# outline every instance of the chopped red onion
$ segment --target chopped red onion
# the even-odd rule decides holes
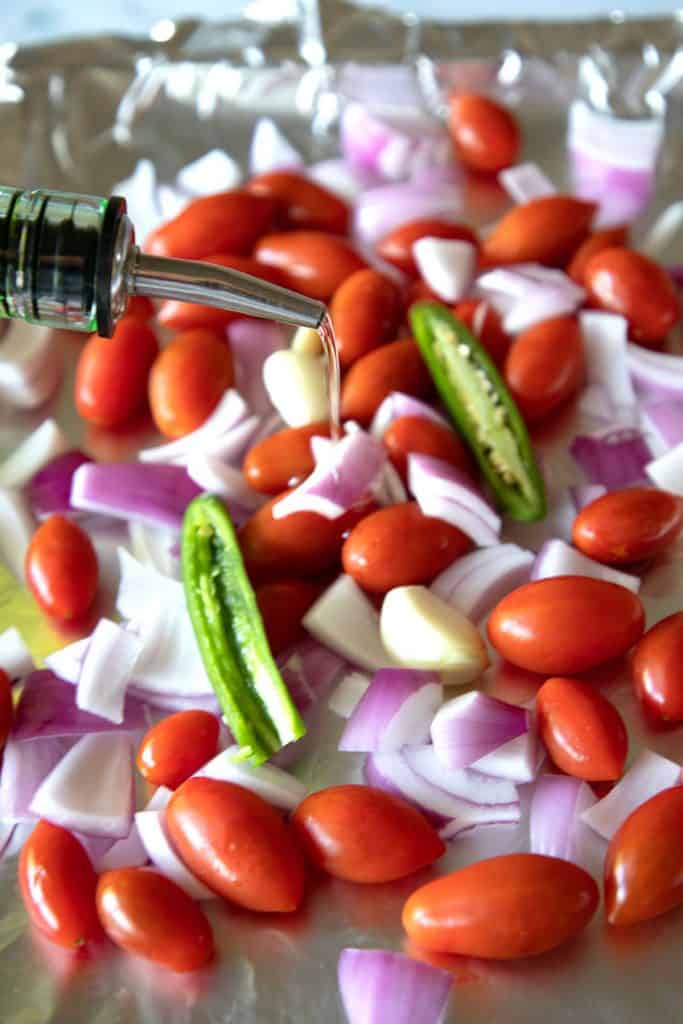
[[[326,188],[351,204],[367,189],[378,184],[379,179],[371,172],[363,168],[354,166],[343,159],[330,159],[310,165],[307,169],[308,176],[318,184]]]
[[[429,419],[444,426],[448,426],[448,421],[431,406],[409,395],[396,391],[390,393],[382,402],[377,409],[373,418],[369,431],[374,438],[381,439],[388,428],[395,420],[404,417],[420,417]]]
[[[603,485],[597,484],[588,484],[584,485],[578,485],[570,488],[570,492],[576,508],[577,513],[582,509],[607,493],[607,489]]]
[[[646,474],[657,486],[672,493],[683,496],[683,441],[658,458],[648,462],[645,467]]]
[[[198,197],[205,196],[237,187],[242,180],[242,176],[239,164],[228,154],[222,149],[214,148],[192,162],[184,166],[177,174],[176,181],[177,186],[192,197]]]
[[[325,449],[321,457],[316,456],[316,466],[310,476],[291,492],[273,505],[273,518],[280,519],[297,512],[305,511],[314,512],[329,519],[338,518],[351,508],[372,486],[382,469],[386,456],[382,445],[368,434],[361,430],[348,434]],[[315,450],[320,454],[320,447]]]
[[[471,766],[510,741],[525,734],[529,728],[528,713],[521,707],[503,702],[478,691],[471,691],[449,701],[436,713],[431,726],[431,737],[436,755],[448,769],[458,769]]]
[[[11,627],[0,633],[0,665],[13,682],[30,674],[34,668],[33,658],[22,637],[16,627]]]
[[[388,459],[384,464],[380,475],[371,488],[372,495],[377,504],[383,507],[396,504],[401,504],[408,501],[408,493],[398,472],[392,463]]]
[[[662,262],[671,246],[677,241],[683,222],[683,200],[676,200],[664,208],[656,217],[641,242],[639,248],[641,252],[653,259]]]
[[[312,639],[306,639],[278,656],[277,663],[292,698],[300,712],[304,714],[312,707],[318,704],[327,694],[343,670],[347,667],[345,661],[338,654]]]
[[[582,866],[577,833],[582,826],[581,815],[596,803],[596,798],[589,786],[583,780],[562,775],[542,775],[535,784],[530,807],[530,852],[562,859],[576,863]]]
[[[41,785],[75,743],[72,738],[60,736],[39,737],[21,742],[10,735],[4,746],[2,769],[0,776],[0,819],[9,822],[18,823],[35,822],[36,816],[30,808],[35,795]]]
[[[22,488],[37,473],[55,458],[63,454],[68,446],[65,436],[54,419],[48,417],[0,464],[0,486],[12,488]]]
[[[524,204],[536,199],[556,194],[555,186],[538,165],[532,162],[528,162],[503,169],[498,175],[498,180],[513,201],[518,204]]]
[[[58,455],[37,471],[28,484],[27,493],[33,513],[39,520],[53,514],[66,514],[73,511],[70,501],[71,486],[73,475],[80,466],[93,460],[79,450],[71,450]]]
[[[340,143],[343,156],[351,165],[368,170],[390,180],[401,180],[430,167],[438,167],[452,161],[452,149],[450,141],[439,122],[432,117],[412,109],[396,109],[391,115],[382,115],[372,111],[360,103],[349,103],[343,110],[340,123]]]
[[[166,462],[182,464],[190,454],[201,450],[213,453],[223,437],[241,423],[248,416],[248,408],[243,398],[235,389],[228,389],[211,414],[200,427],[178,439],[156,447],[142,450],[137,454],[141,462]]]
[[[653,401],[641,403],[640,408],[644,427],[653,440],[656,447],[654,454],[659,455],[663,454],[683,441],[683,400],[670,400],[666,401]]]
[[[403,792],[383,770],[377,759],[378,755],[374,754],[368,754],[363,763],[363,777],[365,784],[373,788],[379,789],[390,794],[407,800],[407,802],[421,810],[423,810],[416,802],[405,797]],[[443,816],[427,814],[428,819],[439,825],[446,820]]]
[[[440,518],[458,527],[482,547],[499,543],[501,521],[493,509],[467,476],[447,462],[427,455],[411,453],[408,457],[408,485],[425,515]]]
[[[462,833],[481,826],[516,825],[521,821],[521,812],[520,803],[488,805],[469,804],[463,803],[462,813],[458,817],[448,822],[438,831],[441,839],[448,840],[456,838]]]
[[[179,551],[173,552],[178,542],[177,532],[167,527],[153,527],[138,521],[131,521],[128,525],[131,551],[136,560],[173,579],[178,579],[180,570]]]
[[[338,980],[341,997],[348,1024],[387,1024],[389,1005],[391,1024],[441,1024],[444,1020],[453,977],[448,972],[400,954],[383,950],[345,948],[340,955],[338,963]]]
[[[450,838],[476,825],[520,821],[520,807],[518,799],[509,804],[478,804],[451,794],[443,786],[432,783],[413,769],[408,760],[408,751],[396,752],[381,752],[370,754],[365,764],[370,763],[366,777],[374,778],[376,787],[396,793],[423,811],[427,817],[440,823],[444,827],[440,833],[443,838]]]
[[[594,109],[584,100],[575,100],[570,107],[568,141],[573,189],[580,198],[595,200],[601,204],[595,226],[604,227],[631,222],[647,204],[654,190],[656,162],[663,132],[663,118],[638,119],[622,118]]]
[[[150,708],[171,712],[189,710],[201,710],[218,715],[220,710],[217,699],[209,693],[196,696],[189,696],[168,692],[149,690],[143,687],[139,688],[132,682],[128,687],[127,692],[129,697],[141,702]]]
[[[168,836],[164,822],[164,811],[146,810],[135,813],[135,824],[139,837],[148,857],[159,872],[176,883],[193,899],[200,900],[216,898],[216,894],[209,889],[188,869],[174,849]]]
[[[476,623],[487,614],[504,595],[528,581],[534,558],[534,554],[513,544],[496,544],[472,552],[457,559],[434,580],[430,589],[439,597],[451,604]]]
[[[92,634],[80,672],[76,692],[76,703],[78,708],[117,724],[123,724],[126,689],[143,647],[141,639],[110,620],[104,618],[99,620]]]
[[[629,344],[627,348],[627,360],[629,372],[639,394],[651,401],[668,401],[672,399],[680,400],[683,396],[683,356],[647,350],[640,346]]]
[[[272,405],[263,382],[263,363],[272,353],[287,348],[287,338],[281,326],[272,322],[247,318],[242,318],[231,322],[227,331],[235,368],[236,388],[244,398],[251,411],[257,414],[264,414],[272,411]]]
[[[4,334],[0,351],[0,399],[8,405],[20,409],[34,409],[46,402],[57,388],[61,373],[61,351],[54,331],[48,328],[42,328],[21,320],[12,320]]]
[[[300,152],[292,145],[272,119],[268,117],[260,117],[254,127],[249,156],[249,167],[251,176],[268,172],[273,170],[298,169],[302,168],[304,161]]]
[[[424,743],[428,739],[431,722],[443,699],[443,689],[436,673],[400,668],[386,668],[378,671],[373,678],[368,689],[352,713],[338,744],[338,750],[360,752],[395,751],[409,745]]]
[[[663,790],[679,785],[681,781],[681,766],[670,760],[652,751],[645,749],[608,794],[581,814],[581,820],[605,839],[610,840],[618,830],[629,815],[639,806]]]
[[[186,464],[187,475],[201,490],[210,492],[223,498],[231,508],[237,506],[242,509],[247,516],[256,508],[263,503],[263,496],[252,489],[247,483],[240,469],[229,465],[217,456],[202,452],[198,452],[188,457]]]
[[[167,806],[173,794],[172,790],[163,786],[158,786],[149,800],[143,809],[146,811],[161,811]]]
[[[88,636],[53,652],[44,659],[45,666],[62,680],[75,685],[78,681],[83,662],[85,658],[90,640]]]
[[[235,784],[250,790],[275,806],[287,810],[293,810],[306,796],[306,786],[298,779],[275,765],[266,763],[256,766],[247,761],[238,759],[240,750],[237,744],[222,751],[195,773],[199,777],[206,777]]]
[[[370,680],[367,675],[357,672],[352,672],[344,676],[333,692],[328,702],[328,706],[336,715],[348,720],[370,685]]]
[[[518,736],[473,762],[472,767],[482,773],[510,780],[519,784],[530,782],[536,778],[539,769],[545,758],[545,752],[530,726],[528,731]]]
[[[100,716],[81,709],[76,704],[76,692],[73,685],[56,675],[48,669],[34,671],[25,679],[20,699],[16,708],[12,730],[12,738],[17,741],[27,741],[39,738],[78,737],[87,734],[110,732],[132,733],[144,730],[149,726],[144,707],[140,702],[129,696],[125,701],[124,712],[118,726]]]
[[[94,868],[113,846],[118,841],[108,837],[94,836],[72,830],[72,835],[78,840],[85,850]]]
[[[468,768],[454,769],[445,767],[443,761],[437,757],[432,744],[407,748],[403,752],[404,757],[413,770],[428,781],[465,801],[484,805],[503,804],[508,805],[519,803],[519,797],[515,783],[508,780],[489,776]]]
[[[609,429],[587,435],[576,435],[569,448],[571,454],[584,473],[589,483],[604,485],[609,490],[617,490],[642,481],[645,476],[646,467],[651,459],[651,453],[643,436],[639,431],[627,428]]]
[[[614,409],[629,408],[635,406],[635,397],[626,358],[627,348],[628,324],[624,317],[604,312],[592,311],[584,311],[579,316],[586,372],[586,382],[588,386],[602,389],[608,399],[605,417],[614,421]]]
[[[116,606],[123,618],[130,620],[127,626],[142,639],[144,647],[136,665],[134,685],[129,690],[160,706],[173,707],[176,698],[213,698],[213,690],[203,667],[186,607],[183,586],[178,582],[170,579],[139,563],[125,549],[119,549],[121,574]]]
[[[362,244],[373,245],[395,228],[403,224],[417,219],[435,217],[447,219],[457,217],[462,211],[463,201],[461,187],[452,183],[436,184],[430,187],[409,182],[370,189],[360,196],[356,202],[354,214],[354,233]]]
[[[0,533],[0,561],[5,563],[19,583],[23,583],[25,576],[24,570],[26,553],[34,531],[34,524],[25,496],[19,491],[0,487],[0,522],[2,526]]]
[[[516,334],[546,319],[573,313],[585,299],[585,291],[561,271],[536,264],[517,264],[514,268],[499,268],[486,272],[476,280],[477,292],[486,296],[501,315],[504,330],[509,333]]]
[[[415,262],[425,283],[439,298],[450,303],[457,302],[467,294],[473,281],[477,263],[477,250],[471,243],[463,240],[432,237],[422,237],[413,244],[412,249]]]
[[[31,812],[56,824],[92,835],[120,839],[128,836],[133,821],[133,753],[130,737],[121,732],[82,736],[46,777],[34,795],[30,805]]]
[[[170,465],[142,465],[134,463],[109,463],[105,464],[89,463],[82,466],[74,473],[71,492],[71,502],[73,507],[128,520],[133,518],[152,525],[162,525],[180,529],[184,512],[190,501],[200,493],[200,488],[191,480],[183,467]]]
[[[560,576],[585,576],[617,584],[637,593],[640,588],[640,577],[622,572],[593,560],[560,539],[553,539],[544,543],[535,560],[531,571],[530,580],[537,580]]]
[[[392,660],[386,652],[381,640],[379,628],[379,615],[367,597],[350,576],[341,575],[318,599],[307,612],[302,621],[306,630],[323,643],[358,667],[373,671],[392,664]]]
[[[98,873],[110,870],[114,870],[125,867],[134,867],[146,865],[148,858],[147,851],[143,845],[136,825],[134,821],[127,837],[116,841],[93,865]]]

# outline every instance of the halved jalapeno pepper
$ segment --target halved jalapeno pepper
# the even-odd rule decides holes
[[[253,590],[244,567],[235,531],[228,512],[219,498],[205,493],[194,499],[187,507],[184,518],[181,549],[183,581],[188,609],[203,662],[227,723],[242,750],[242,756],[257,764],[266,760],[284,745],[301,737],[305,728],[271,653]]]
[[[466,327],[440,304],[419,301],[410,308],[410,319],[415,339],[447,410],[473,453],[502,511],[519,520],[539,520],[546,514],[545,489],[524,422],[518,409],[499,374],[486,352]]]

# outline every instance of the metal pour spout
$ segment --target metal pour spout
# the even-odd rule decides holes
[[[318,329],[326,311],[323,304],[287,289],[235,270],[208,263],[148,255],[135,248],[127,272],[127,294],[138,294],[161,299],[172,299],[207,305],[252,316],[275,320],[287,324]]]

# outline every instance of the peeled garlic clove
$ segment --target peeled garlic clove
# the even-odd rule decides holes
[[[461,686],[478,678],[490,663],[483,639],[477,629],[463,614],[422,586],[397,587],[385,596],[380,615],[380,631],[384,646],[396,663],[410,668],[432,670],[444,673],[444,683]]]
[[[263,368],[263,381],[271,401],[286,424],[292,428],[327,419],[328,415],[325,364],[322,358],[290,349],[274,352],[265,360]]]
[[[299,327],[296,331],[291,342],[291,349],[296,352],[311,355],[322,355],[323,351],[322,341],[317,331],[311,328]]]

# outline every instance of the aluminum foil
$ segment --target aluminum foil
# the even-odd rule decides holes
[[[662,116],[667,124],[656,197],[634,227],[640,237],[660,210],[681,197],[683,23],[678,16],[654,21],[612,19],[578,24],[439,24],[330,1],[318,7],[254,0],[241,20],[218,25],[195,21],[157,26],[150,40],[102,38],[21,49],[0,45],[0,182],[104,194],[131,172],[140,157],[153,158],[162,180],[172,181],[178,169],[218,144],[244,162],[255,117],[268,113],[310,159],[334,154],[339,107],[348,97],[366,96],[392,76],[391,89],[439,115],[449,87],[464,84],[496,90],[518,109],[525,131],[525,156],[538,162],[561,187],[567,181],[566,130],[569,102],[582,95],[623,116]],[[111,951],[97,960],[73,958],[31,936],[16,888],[16,861],[0,862],[0,1021],[4,1024],[275,1024],[333,1024],[344,1019],[336,984],[336,959],[343,946],[406,948],[399,914],[405,897],[435,871],[392,885],[364,887],[315,879],[303,909],[291,916],[255,916],[215,903],[208,907],[221,953],[215,968],[184,979]],[[435,958],[455,977],[449,1019],[468,1024],[574,1022],[673,1024],[683,1016],[680,982],[681,911],[634,929],[608,930],[600,910],[586,933],[566,947],[531,961],[498,964],[456,957]],[[0,456],[47,414],[55,414],[72,440],[106,459],[123,457],[148,438],[136,433],[113,436],[86,429],[73,413],[70,395],[78,341],[64,334],[65,385],[48,409],[19,415],[0,409]],[[358,777],[358,763],[335,750],[342,723],[329,712],[294,770],[313,788]],[[634,751],[642,744],[683,761],[682,733],[648,734],[633,707],[627,674],[610,672],[598,681],[627,717]],[[683,545],[649,571],[643,590],[650,621],[683,606]],[[438,873],[483,856],[524,849],[529,839],[525,826],[478,830],[453,844]],[[53,642],[27,597],[0,577],[0,630],[17,621],[30,635],[37,655]],[[521,671],[497,667],[486,681],[490,692],[517,702],[532,700],[538,681]],[[562,452],[566,419],[538,439],[555,484],[567,482],[570,471]],[[505,205],[498,187],[479,183],[468,190],[468,211],[478,223],[489,223]],[[116,534],[97,541],[107,572],[113,572],[111,555],[119,538]],[[674,237],[665,258],[683,261],[683,241]],[[596,839],[593,862],[598,879],[603,846]],[[395,1015],[388,992],[383,1020],[391,1024]]]

